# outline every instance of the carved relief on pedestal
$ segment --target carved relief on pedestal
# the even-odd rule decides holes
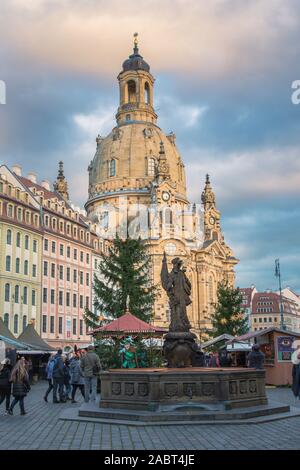
[[[202,383],[202,394],[205,396],[211,396],[215,394],[215,384],[213,383]]]
[[[229,384],[229,393],[232,395],[236,395],[238,390],[237,386],[237,382],[231,381]]]
[[[257,384],[256,380],[250,380],[249,383],[249,392],[252,393],[256,393],[257,391]]]
[[[125,395],[130,396],[132,396],[134,393],[134,383],[132,382],[125,382]]]
[[[196,395],[196,383],[184,383],[183,386],[183,393],[184,395],[189,397],[192,398],[192,396]]]
[[[121,383],[119,382],[112,382],[112,395],[120,395],[121,391]]]
[[[139,383],[138,386],[138,395],[141,396],[148,396],[149,394],[149,385],[146,383]]]
[[[239,384],[239,388],[240,394],[244,394],[247,393],[247,382],[245,381],[240,381]]]
[[[176,383],[166,383],[164,387],[165,395],[169,397],[172,397],[178,395],[178,384]]]

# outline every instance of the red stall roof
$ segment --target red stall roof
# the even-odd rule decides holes
[[[160,336],[168,332],[165,328],[155,327],[138,318],[129,312],[128,312],[123,315],[110,323],[101,327],[99,327],[93,330],[92,334],[101,333],[108,335],[111,334],[149,334],[159,334]]]

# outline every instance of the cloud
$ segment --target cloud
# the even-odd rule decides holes
[[[268,287],[276,288],[276,280],[273,275],[274,258],[281,257],[284,283],[300,291],[299,258],[300,216],[299,212],[300,164],[300,107],[291,104],[291,82],[299,78],[299,36],[300,13],[297,0],[251,0],[244,2],[237,0],[198,1],[194,0],[140,0],[137,8],[136,0],[2,0],[0,23],[0,49],[1,77],[7,85],[7,104],[0,107],[0,159],[9,165],[21,163],[24,174],[36,167],[40,179],[55,179],[59,160],[64,160],[72,201],[82,206],[87,199],[88,181],[87,167],[95,152],[97,134],[107,135],[115,124],[114,117],[118,104],[118,90],[117,75],[132,49],[132,32],[140,31],[140,49],[155,76],[155,106],[159,116],[158,125],[167,132],[173,130],[177,137],[176,141],[186,166],[189,199],[199,203],[206,173],[210,174],[218,205],[222,213],[222,227],[227,241],[241,261],[237,267],[237,284],[245,286],[255,282],[261,289]]]
[[[279,71],[282,65],[281,58],[282,53],[296,58],[299,47],[296,42],[298,31],[299,10],[295,1],[275,0],[271,2],[256,0],[245,2],[214,0],[209,2],[186,0],[166,0],[162,2],[158,0],[140,0],[138,9],[135,0],[88,1],[64,0],[50,2],[46,1],[17,1],[5,2],[0,23],[2,34],[6,43],[18,50],[31,62],[63,70],[111,77],[123,59],[127,58],[132,46],[131,34],[137,29],[141,32],[141,51],[149,61],[155,65],[157,72],[171,70],[185,76],[186,80],[193,79],[191,72],[197,72],[197,76],[203,78],[235,76],[244,77],[252,73],[260,74],[267,70]],[[287,38],[293,42],[293,51],[285,47]]]

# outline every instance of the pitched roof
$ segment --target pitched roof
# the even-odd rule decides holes
[[[128,312],[127,312],[122,316],[108,324],[101,327],[96,328],[93,332],[94,333],[100,332],[105,334],[116,333],[131,334],[148,333],[159,333],[163,334],[168,332],[165,328],[158,328],[151,325],[140,319]]]
[[[201,347],[204,348],[211,346],[219,342],[224,341],[232,340],[235,337],[231,336],[233,335],[227,334],[226,333],[219,336],[205,342],[201,344]]]
[[[14,340],[16,339],[12,333],[10,331],[6,325],[1,317],[0,318],[0,335],[12,340]]]
[[[24,331],[23,331],[17,339],[21,341],[28,345],[33,347],[33,349],[36,349],[44,351],[51,351],[54,349],[44,341],[39,335],[35,329],[33,324],[28,324]]]
[[[241,336],[233,338],[234,339],[229,341],[236,342],[242,341],[249,340],[252,338],[264,335],[272,332],[276,332],[290,335],[300,337],[300,333],[298,332],[294,332],[289,330],[285,330],[278,328],[274,327],[270,327],[265,329],[257,331],[251,331]]]

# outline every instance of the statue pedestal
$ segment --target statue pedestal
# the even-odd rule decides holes
[[[136,410],[147,410],[151,411],[174,410],[183,405],[198,405],[209,406],[209,409],[225,409],[266,404],[267,400],[265,392],[265,371],[261,370],[228,368],[224,369],[194,368],[179,369],[119,369],[101,373],[101,395],[100,408],[118,408]]]
[[[169,332],[165,336],[164,342],[163,351],[164,356],[168,363],[168,368],[180,368],[191,367],[193,362],[193,358],[197,349],[196,339],[196,335],[190,332]]]
[[[179,369],[126,369],[112,370],[101,373],[101,392],[100,407],[91,406],[84,404],[79,410],[79,417],[98,419],[102,422],[142,425],[179,424],[217,422],[229,423],[235,421],[243,421],[247,422],[254,418],[289,412],[289,405],[268,404],[265,389],[265,370],[231,368],[223,369],[198,368],[194,367]]]

